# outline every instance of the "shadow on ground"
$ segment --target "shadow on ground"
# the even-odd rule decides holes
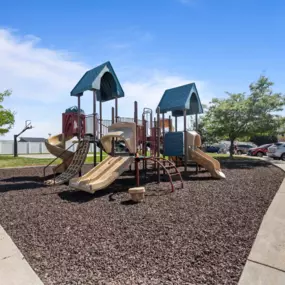
[[[23,190],[34,189],[42,187],[44,187],[44,185],[40,183],[33,182],[31,183],[20,183],[8,184],[0,185],[0,193],[11,191]]]

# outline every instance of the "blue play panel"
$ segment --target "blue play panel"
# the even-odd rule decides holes
[[[169,132],[165,134],[164,145],[164,155],[167,156],[183,156],[184,154],[184,133],[182,132]]]

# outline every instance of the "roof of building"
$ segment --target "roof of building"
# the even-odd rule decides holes
[[[199,96],[195,83],[192,83],[169,89],[165,91],[158,105],[160,108],[160,112],[163,113],[170,111],[172,112],[172,115],[176,117],[183,116],[183,111],[186,110],[187,115],[199,114],[203,113],[203,108]]]
[[[45,138],[29,137],[20,137],[19,143],[20,142],[45,142],[46,140]]]
[[[84,92],[88,90],[97,90],[96,95],[97,93],[97,101],[101,101],[103,102],[118,98],[124,97],[124,92],[117,77],[113,68],[110,62],[108,61],[86,72],[76,85],[71,92],[71,96],[83,95]]]

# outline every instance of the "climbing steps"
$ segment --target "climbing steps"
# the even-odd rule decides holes
[[[78,174],[82,167],[86,159],[89,149],[89,140],[84,139],[78,143],[78,146],[76,151],[70,164],[66,170],[66,171],[61,174],[53,179],[46,180],[44,183],[46,185],[58,185],[63,184],[67,182],[76,175]]]
[[[183,188],[184,186],[183,180],[181,174],[174,163],[173,162],[161,157],[148,157],[144,159],[148,160],[153,161],[155,165],[159,165],[161,169],[169,178],[169,182],[171,186],[171,190],[173,193],[175,189]],[[176,181],[173,177],[178,178]],[[180,185],[180,187],[177,186]]]

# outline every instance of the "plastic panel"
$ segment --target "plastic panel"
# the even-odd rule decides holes
[[[184,133],[182,132],[170,132],[165,134],[164,149],[164,155],[169,156],[180,156],[184,155]]]

